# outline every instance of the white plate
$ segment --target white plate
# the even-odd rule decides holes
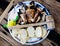
[[[14,16],[19,14],[16,13],[19,12],[19,6],[18,8],[19,4],[18,4],[9,12],[8,17],[8,22],[11,18],[11,20],[14,20],[16,16]],[[31,45],[39,43],[43,41],[48,35],[50,31],[49,29],[47,33],[47,34],[43,39],[37,38],[32,38],[27,41],[29,42],[24,45]],[[48,10],[41,4],[37,2],[35,2],[35,4],[39,4],[41,9],[44,9],[45,8],[47,16],[48,14],[49,16],[49,14]],[[9,30],[9,31],[11,35],[16,41],[20,43],[20,41],[13,36],[10,29]],[[22,2],[25,3],[26,5],[30,5],[28,4],[32,1],[24,1],[26,2]],[[15,11],[15,14],[16,15],[10,15],[14,13]],[[14,11],[14,9],[15,9],[15,10]],[[36,42],[35,43],[35,41],[36,41]]]

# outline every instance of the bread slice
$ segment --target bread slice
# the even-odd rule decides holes
[[[46,28],[42,27],[43,32],[42,39],[45,35],[46,37],[47,32]]]
[[[24,29],[20,29],[19,32],[22,39],[25,39],[27,36],[27,31]]]
[[[12,29],[12,34],[11,32],[12,36],[17,36],[18,32],[18,29]]]
[[[28,27],[27,29],[29,37],[34,37],[35,36],[34,32],[35,34],[35,29],[32,27]]]
[[[41,27],[37,27],[35,33],[36,37],[42,37],[42,28]]]
[[[26,43],[28,39],[27,40],[28,35],[27,37],[27,31],[25,29],[21,29],[19,30],[20,36],[20,40],[22,41],[19,41],[23,44],[25,44]]]

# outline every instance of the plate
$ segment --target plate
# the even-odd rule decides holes
[[[16,13],[19,12],[19,7],[20,9],[19,5],[20,7],[19,2],[8,14],[8,23],[10,20],[14,20],[18,14]],[[47,27],[45,28],[48,30],[47,34],[44,38],[40,39],[42,38],[33,38],[29,39],[27,43],[24,44],[26,45],[31,45],[35,44],[40,43],[47,37],[50,32],[51,31],[47,29]],[[37,3],[42,10],[45,9],[46,15],[49,16],[50,14],[46,8],[41,4],[37,2],[35,2],[35,6]],[[20,43],[20,40],[19,40],[13,36],[10,29],[9,30],[9,31],[11,35],[13,38],[14,39],[18,42]],[[30,5],[28,4],[32,1],[24,1],[26,2],[22,2],[25,3],[26,5]],[[15,15],[11,15],[14,13],[15,13]]]

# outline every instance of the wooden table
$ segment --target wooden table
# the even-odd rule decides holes
[[[3,11],[0,7],[0,15],[1,15]]]
[[[59,33],[60,34],[60,17],[59,17],[60,16],[60,3],[55,0],[33,0],[33,1],[36,1],[44,5],[45,7],[48,8],[55,21],[55,26],[57,27],[55,29],[57,33]],[[0,34],[3,36],[0,36],[0,46],[24,46],[14,40],[14,39],[13,40],[9,33],[7,33],[7,35],[6,34],[3,34],[4,32],[2,33],[1,31]],[[55,43],[46,38],[46,40],[43,41],[41,44],[38,44],[33,46],[52,46],[52,44],[51,43],[54,43],[55,44]],[[1,28],[0,31],[2,30],[1,26],[0,27]],[[25,0],[22,0],[22,1],[25,1]],[[4,37],[6,37],[5,39]],[[5,30],[3,29],[3,30]],[[32,1],[32,0],[31,1]],[[17,2],[17,1],[16,2]],[[8,41],[9,40],[9,41]]]

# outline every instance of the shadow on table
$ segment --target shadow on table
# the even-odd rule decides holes
[[[51,40],[57,44],[60,45],[60,36],[55,30],[51,30],[51,31],[47,38]]]

